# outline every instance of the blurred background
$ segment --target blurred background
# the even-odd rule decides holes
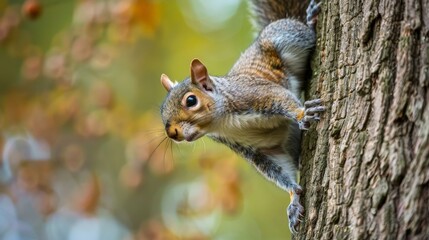
[[[204,62],[213,76],[226,73],[240,54],[252,41],[252,32],[245,0],[0,0],[0,240],[63,240],[133,239],[140,240],[188,239],[192,240],[215,239],[290,239],[286,212],[289,196],[264,179],[243,160],[224,147],[205,138],[191,144],[175,144],[165,139],[158,110],[166,93],[159,81],[160,73],[167,73],[172,79],[181,80],[188,76],[190,60],[197,57]]]

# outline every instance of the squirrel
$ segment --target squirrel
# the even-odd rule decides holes
[[[307,130],[311,122],[318,121],[321,113],[325,111],[321,99],[315,99],[302,104],[299,97],[303,90],[303,86],[311,71],[309,61],[316,42],[315,25],[321,4],[311,0],[307,10],[307,24],[286,17],[287,5],[285,0],[252,0],[254,14],[256,18],[256,26],[260,31],[256,39],[241,56],[226,76],[210,76],[206,67],[199,59],[194,59],[190,65],[190,77],[179,83],[171,81],[167,75],[161,74],[161,83],[168,93],[161,107],[161,116],[167,136],[177,142],[185,141],[192,142],[205,135],[217,142],[224,144],[247,160],[265,177],[290,194],[291,202],[287,209],[290,230],[294,234],[304,210],[299,201],[302,190],[296,179],[301,149],[301,130]]]

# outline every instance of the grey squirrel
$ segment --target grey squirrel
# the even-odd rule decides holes
[[[227,75],[219,77],[209,75],[206,67],[196,58],[190,63],[191,76],[180,83],[173,83],[165,74],[161,74],[161,82],[168,93],[161,107],[161,115],[168,137],[178,142],[185,140],[189,142],[194,141],[205,135],[214,140],[227,146],[250,162],[259,172],[282,189],[290,193],[291,202],[287,209],[290,231],[295,233],[304,209],[299,201],[302,189],[296,181],[296,175],[299,165],[301,133],[300,129],[308,129],[310,122],[319,120],[319,114],[325,110],[320,99],[315,99],[302,104],[298,97],[310,72],[309,59],[317,41],[314,27],[321,4],[311,0],[307,10],[307,24],[286,17],[286,1],[278,0],[252,0],[257,28],[262,29],[254,42],[241,56]]]

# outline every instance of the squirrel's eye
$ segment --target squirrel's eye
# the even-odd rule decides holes
[[[186,107],[192,107],[196,105],[197,105],[198,101],[196,96],[194,95],[189,95],[186,99]]]

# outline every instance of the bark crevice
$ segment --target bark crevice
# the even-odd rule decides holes
[[[299,239],[429,239],[429,209],[426,204],[429,200],[429,95],[428,91],[429,81],[429,0],[404,0],[400,1],[378,0],[365,1],[333,0],[324,3],[318,25],[318,43],[313,65],[315,72],[308,94],[308,98],[322,97],[328,108],[321,122],[305,134],[303,144],[301,182],[305,190],[304,202],[306,212]]]

